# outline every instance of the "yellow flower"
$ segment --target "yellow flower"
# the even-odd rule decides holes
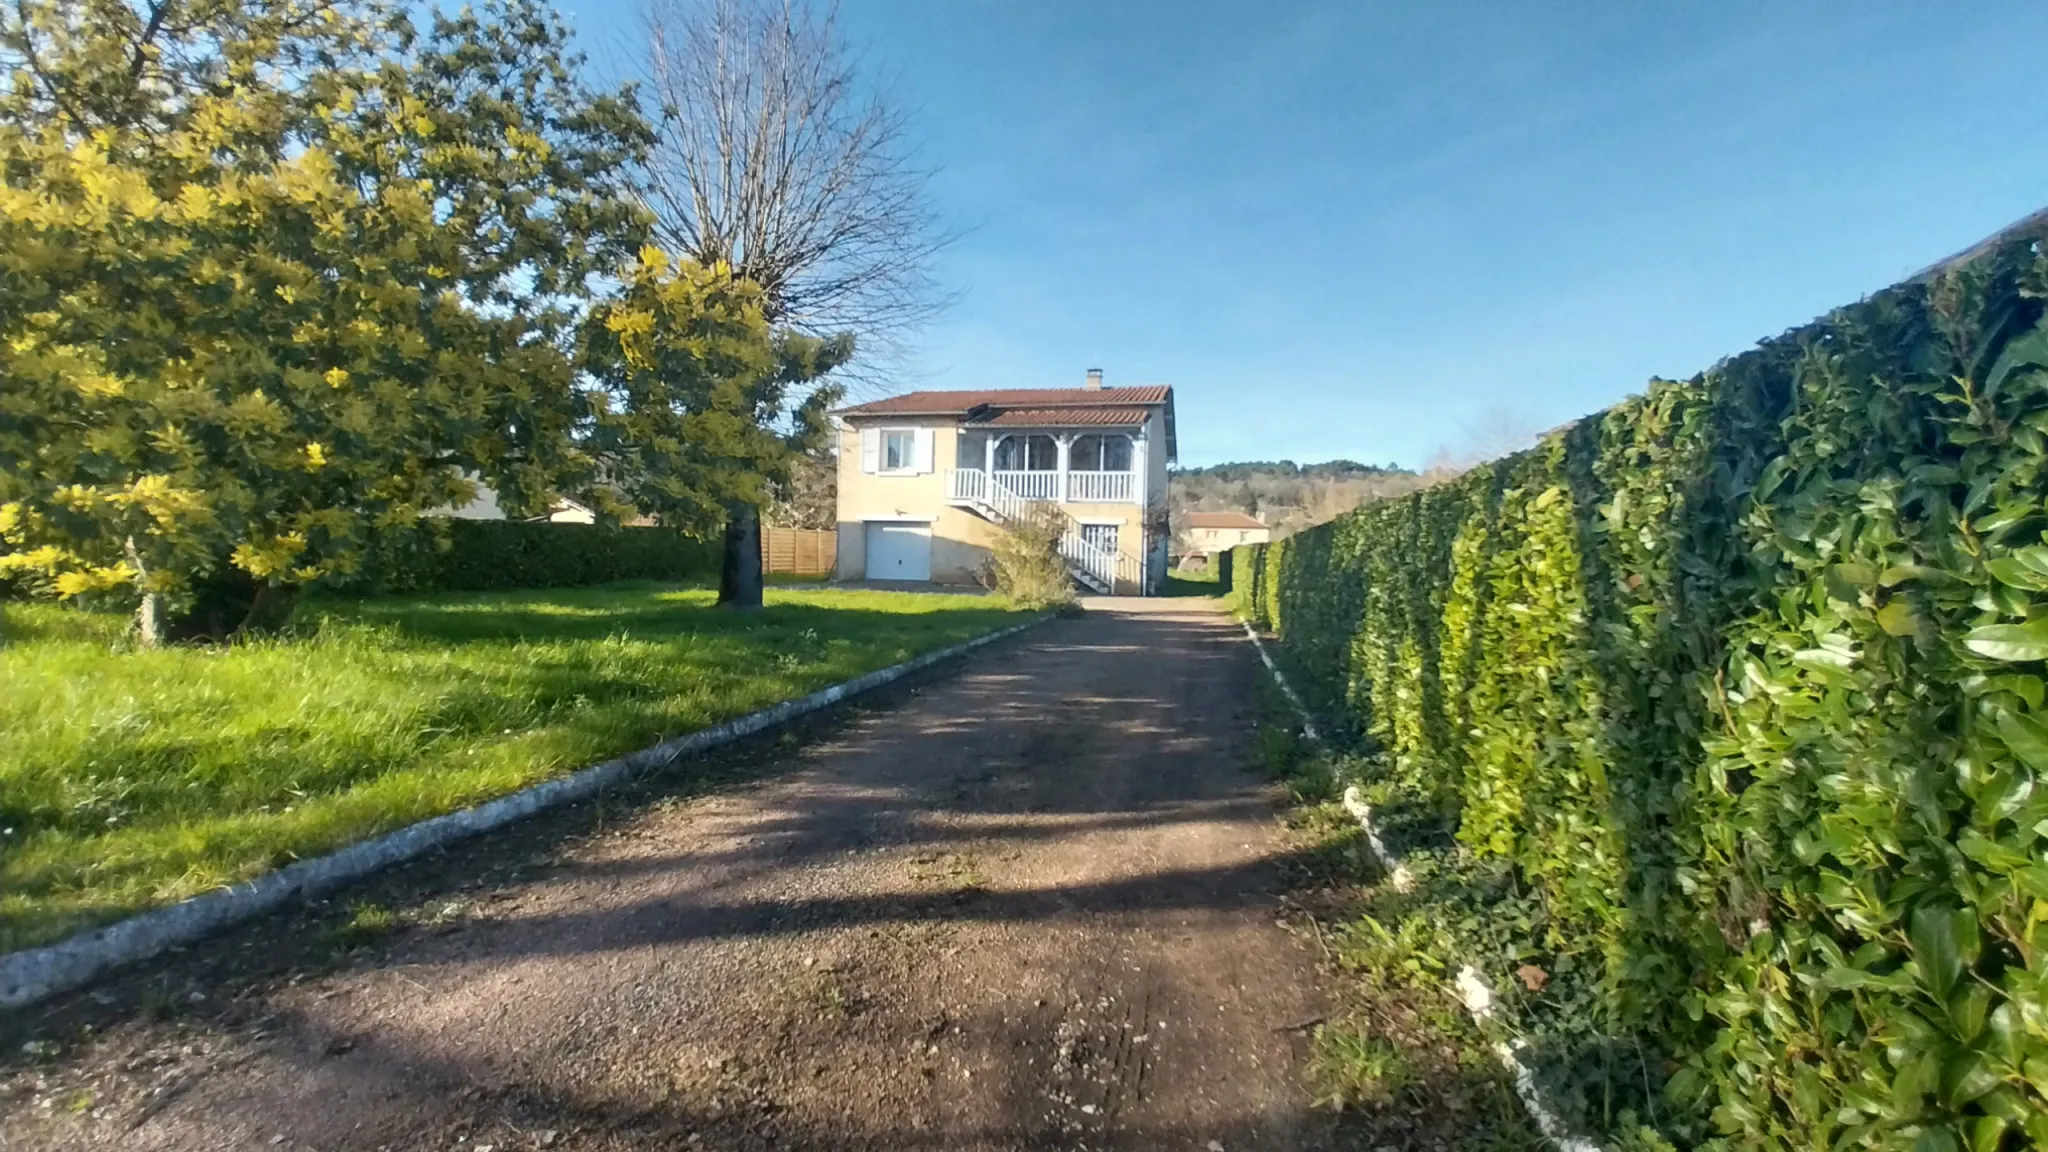
[[[305,451],[310,468],[316,469],[324,466],[327,462],[327,457],[323,446],[317,442],[307,444]]]
[[[324,374],[324,378],[329,385],[338,389],[344,386],[349,380],[349,373],[344,369],[337,367],[330,369]]]

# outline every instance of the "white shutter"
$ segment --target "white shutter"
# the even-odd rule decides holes
[[[915,429],[915,471],[920,474],[931,473],[934,469],[934,429],[927,427]]]
[[[861,447],[861,468],[863,473],[874,474],[880,471],[881,434],[879,429],[863,427],[860,431]]]

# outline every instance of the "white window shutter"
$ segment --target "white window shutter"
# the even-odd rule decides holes
[[[880,471],[881,437],[880,429],[863,427],[860,431],[861,445],[861,468],[863,473],[874,474]]]
[[[934,429],[927,427],[916,429],[915,438],[916,467],[915,471],[920,474],[931,473],[934,469],[934,446],[935,440]]]

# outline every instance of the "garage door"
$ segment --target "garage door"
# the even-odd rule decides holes
[[[876,580],[928,581],[930,577],[930,526],[922,523],[900,523],[872,522],[866,525],[866,578]]]

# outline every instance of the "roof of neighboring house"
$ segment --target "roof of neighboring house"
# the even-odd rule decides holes
[[[1146,385],[1125,387],[983,390],[936,390],[918,391],[839,409],[837,414],[844,417],[958,416],[965,424],[994,427],[1137,427],[1144,424],[1154,406],[1163,406],[1167,460],[1177,459],[1177,434],[1171,385]]]
[[[1207,529],[1266,529],[1270,527],[1254,517],[1238,512],[1189,512],[1184,518],[1187,527]]]

